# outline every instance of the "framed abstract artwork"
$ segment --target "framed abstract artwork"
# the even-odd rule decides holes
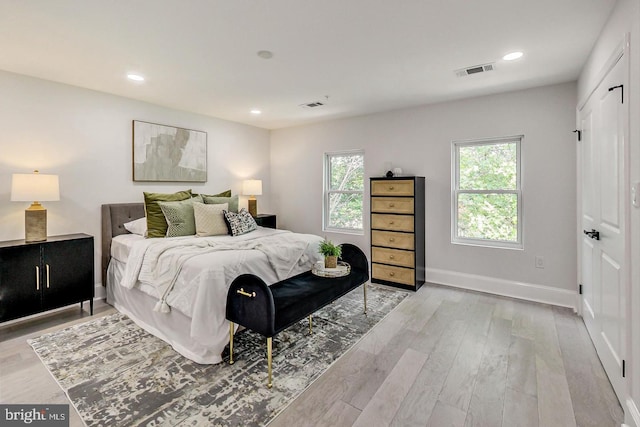
[[[199,131],[134,120],[133,125],[133,181],[191,182],[207,182],[207,136],[206,132]]]

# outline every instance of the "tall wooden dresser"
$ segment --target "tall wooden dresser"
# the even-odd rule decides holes
[[[417,290],[425,282],[425,177],[408,177],[370,178],[371,210],[371,240],[372,282],[413,290]]]

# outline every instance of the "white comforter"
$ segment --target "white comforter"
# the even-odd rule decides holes
[[[135,242],[130,250],[123,279],[119,284],[127,288],[136,287],[159,300],[157,308],[161,311],[178,310],[191,318],[191,338],[206,346],[222,351],[228,340],[228,324],[225,318],[226,295],[231,282],[242,273],[254,273],[269,284],[308,270],[319,259],[318,245],[322,238],[314,235],[292,233],[288,231],[261,228],[242,236],[193,237],[164,239],[146,239]]]

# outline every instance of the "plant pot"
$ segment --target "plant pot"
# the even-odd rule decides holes
[[[336,256],[326,256],[325,259],[325,268],[337,268],[337,261],[338,257]]]

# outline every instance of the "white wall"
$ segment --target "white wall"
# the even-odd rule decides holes
[[[629,87],[625,87],[625,91],[629,91],[630,109],[629,137],[630,159],[629,178],[631,182],[640,182],[640,121],[640,87],[638,83],[640,79],[640,0],[619,0],[600,36],[582,72],[578,82],[578,100],[581,102],[586,99],[590,92],[597,84],[603,68],[614,50],[624,39],[626,33],[630,35],[630,50]],[[629,234],[630,250],[629,259],[631,268],[630,285],[630,296],[627,307],[629,311],[627,349],[626,356],[629,375],[628,388],[629,397],[626,402],[621,402],[625,412],[625,423],[631,426],[640,427],[640,415],[638,408],[640,399],[640,261],[640,208],[630,207],[630,230]]]
[[[95,236],[96,265],[96,282],[100,282],[100,205],[106,203],[129,202],[143,202],[142,191],[171,192],[192,187],[196,192],[215,193],[231,188],[236,195],[241,193],[242,178],[253,177],[263,179],[264,195],[259,197],[259,210],[269,211],[270,174],[269,163],[269,131],[262,129],[213,118],[165,108],[124,98],[0,71],[0,240],[24,239],[24,211],[30,203],[10,202],[11,173],[28,173],[37,168],[41,173],[59,174],[61,201],[43,203],[48,212],[48,235],[84,232]],[[134,119],[198,130],[207,132],[208,144],[208,183],[133,183],[132,178],[132,123]],[[246,198],[241,198],[242,203],[246,204]]]
[[[490,291],[571,306],[575,305],[576,275],[576,172],[574,127],[575,119],[576,89],[575,82],[507,93],[274,131],[271,136],[271,180],[278,193],[272,195],[272,204],[283,227],[322,235],[322,202],[323,152],[364,148],[366,177],[382,175],[385,160],[407,173],[426,177],[426,258],[427,280]],[[451,140],[525,134],[522,146],[523,164],[524,250],[511,250],[455,245],[450,243],[451,171]],[[350,241],[369,251],[368,182],[366,182],[365,231],[363,236],[323,233],[339,242]],[[535,268],[534,261],[536,255],[545,257],[545,269]]]

